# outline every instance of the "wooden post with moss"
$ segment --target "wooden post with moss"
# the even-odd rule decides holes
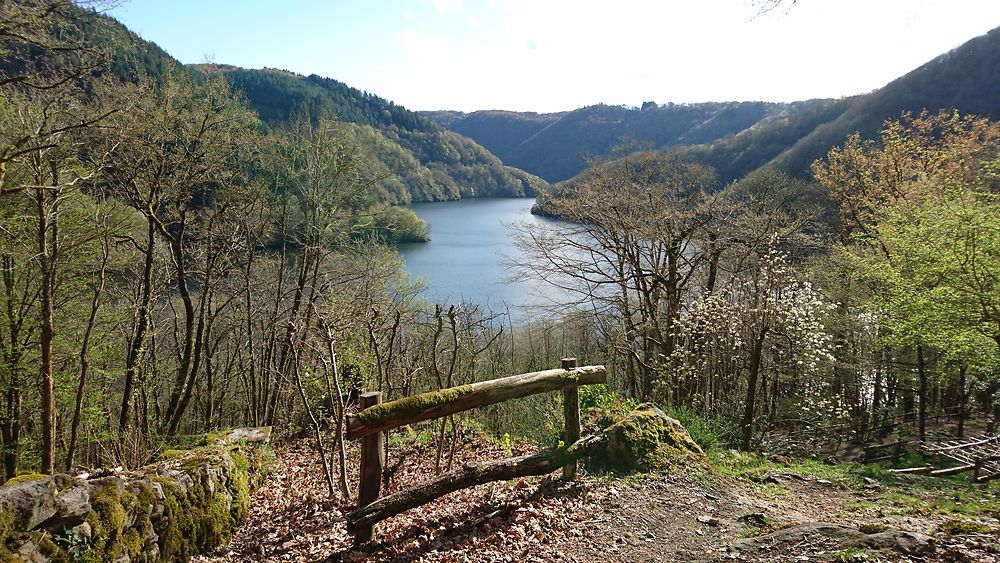
[[[560,368],[490,380],[428,392],[364,408],[357,413],[348,415],[346,439],[354,439],[385,431],[404,425],[445,416],[492,404],[543,392],[553,391],[591,384],[606,382],[606,370],[603,365],[568,368]]]
[[[361,444],[361,461],[360,478],[358,498],[359,506],[366,506],[378,499],[380,491],[384,464],[384,432],[376,432],[365,437]],[[370,392],[359,395],[359,407],[363,409],[379,404],[383,401],[381,392]],[[371,541],[373,533],[373,525],[358,527],[355,533],[355,547]]]
[[[564,433],[564,443],[568,445],[573,444],[580,439],[581,428],[580,417],[579,393],[577,386],[571,386],[563,389],[563,399],[565,426]],[[572,458],[563,468],[563,480],[575,480],[577,473],[577,458]],[[577,367],[577,358],[564,358],[561,362],[563,369],[569,371]]]

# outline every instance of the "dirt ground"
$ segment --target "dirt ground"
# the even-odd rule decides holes
[[[344,520],[353,505],[338,496],[330,497],[317,456],[306,439],[278,447],[272,469],[252,493],[250,515],[232,541],[212,555],[195,561],[507,561],[520,563],[542,561],[1000,561],[1000,527],[994,514],[979,518],[988,528],[950,536],[940,531],[945,515],[916,505],[901,509],[884,504],[895,493],[873,478],[867,486],[851,487],[791,468],[753,476],[727,474],[707,466],[677,467],[666,473],[614,477],[583,474],[573,484],[554,479],[521,479],[462,490],[378,524],[374,543],[362,551],[352,551]],[[393,473],[385,494],[429,479],[433,474],[434,450],[427,445],[392,449],[388,463]],[[455,464],[478,459],[494,459],[526,451],[505,452],[490,442],[474,441],[461,448]],[[982,487],[983,500],[993,502],[1000,493],[998,487]]]

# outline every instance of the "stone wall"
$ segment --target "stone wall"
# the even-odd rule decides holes
[[[16,478],[0,487],[0,560],[20,560],[36,562],[59,560],[105,562],[135,562],[184,560],[193,555],[208,552],[229,539],[246,513],[249,502],[249,483],[256,470],[252,448],[243,444],[268,441],[270,428],[260,429],[242,429],[214,438],[209,445],[189,450],[165,451],[163,461],[134,472],[123,472],[102,476],[60,474],[53,476],[31,475]]]

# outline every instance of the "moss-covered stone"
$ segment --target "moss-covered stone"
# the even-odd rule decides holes
[[[6,481],[3,485],[12,485],[49,478],[49,475],[32,472],[26,473],[20,474]]]
[[[707,458],[701,449],[678,421],[667,416],[657,407],[651,403],[645,403],[638,406],[624,419],[608,428],[608,444],[601,454],[590,459],[591,466],[602,470],[631,471],[645,471],[662,470],[677,462],[707,462]]]
[[[251,473],[257,465],[239,447],[221,441],[215,445],[168,452],[159,463],[133,474],[95,479],[88,482],[63,474],[50,479],[62,480],[78,494],[80,489],[89,501],[88,512],[77,517],[86,523],[87,534],[62,535],[52,530],[19,530],[10,513],[0,511],[0,561],[25,559],[17,554],[23,549],[35,560],[102,562],[107,561],[179,561],[211,550],[230,539],[248,510]]]

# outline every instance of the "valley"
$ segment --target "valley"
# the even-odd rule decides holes
[[[723,0],[716,6],[623,0],[624,5],[552,2],[270,3],[73,0],[6,0],[0,7],[0,559],[14,561],[984,561],[1000,561],[1000,27],[1000,8],[973,0],[828,3],[805,0]],[[228,56],[191,55],[216,46]]]

